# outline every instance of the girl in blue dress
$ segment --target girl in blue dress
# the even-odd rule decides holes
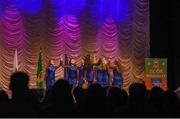
[[[102,67],[101,68],[102,64],[102,60],[100,58],[96,66],[96,83],[100,84],[101,86],[102,84],[102,80],[103,76]]]
[[[90,59],[90,55],[87,55],[85,58],[85,78],[88,83],[88,85],[91,85],[93,83],[94,77],[93,66]]]
[[[110,78],[109,69],[110,65],[107,59],[105,58],[103,58],[102,63],[102,74],[103,72],[102,85],[104,86],[108,86],[110,82]]]
[[[113,81],[112,85],[115,86],[122,87],[123,83],[122,75],[121,74],[117,69],[116,67],[114,68],[113,69]]]
[[[113,69],[113,80],[112,85],[115,86],[122,87],[123,85],[123,80],[122,76],[120,72],[119,62],[117,60],[114,62],[115,66],[116,67],[111,68]]]
[[[45,79],[46,77],[45,82],[46,80],[46,85],[47,89],[51,88],[54,84],[55,82],[55,73],[56,69],[58,69],[62,64],[62,60],[60,60],[60,64],[57,66],[54,65],[54,61],[55,60],[51,59],[49,60],[49,64],[46,70]]]
[[[97,67],[97,74],[96,79],[98,84],[102,85],[104,83],[102,82],[103,74],[102,69],[99,67]]]
[[[102,85],[104,86],[108,86],[109,84],[109,78],[110,78],[108,70],[107,69],[102,71],[103,72]]]
[[[81,62],[81,66],[77,69],[79,69],[78,75],[79,73],[78,78],[78,82],[79,86],[82,86],[84,82],[85,78],[84,80],[85,76],[84,78],[85,74],[85,67],[84,62],[85,64],[84,59],[82,59]]]
[[[89,63],[86,69],[86,78],[89,85],[91,85],[93,82],[94,77],[93,70],[93,66],[90,64]]]
[[[75,62],[72,58],[70,61],[70,66],[68,68],[68,81],[71,86],[75,86],[77,83],[77,65],[76,67]]]

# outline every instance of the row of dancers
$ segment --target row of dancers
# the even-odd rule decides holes
[[[66,54],[65,57],[65,64],[61,58],[59,65],[57,66],[56,67],[53,59],[50,59],[49,64],[46,70],[45,78],[46,84],[47,89],[51,88],[54,84],[56,80],[55,79],[55,72],[57,68],[63,67],[64,69],[64,79],[68,81],[71,86],[75,86],[80,85],[78,86],[83,86],[83,84],[87,84],[90,85],[94,83],[97,83],[103,86],[106,86],[111,85],[121,87],[123,84],[123,80],[122,76],[120,72],[117,68],[117,61],[114,62],[115,66],[111,66],[110,60],[108,60],[105,58],[100,58],[97,62],[95,55],[88,55],[81,59],[81,63],[80,66],[77,66],[74,59],[67,60],[68,58]]]

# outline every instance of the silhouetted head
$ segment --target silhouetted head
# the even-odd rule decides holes
[[[17,95],[15,94],[19,95],[23,95],[22,96],[27,93],[28,89],[29,78],[28,74],[27,74],[24,72],[16,72],[12,74],[10,78],[10,90],[12,91],[13,95]]]
[[[150,92],[150,102],[154,104],[162,104],[164,101],[164,91],[159,87],[153,87]]]
[[[62,79],[59,79],[54,85],[52,89],[52,99],[53,103],[62,104],[73,103],[73,98],[71,94],[71,88],[69,84],[66,80]]]
[[[96,99],[99,98],[104,98],[105,95],[106,97],[106,91],[101,85],[97,84],[94,84],[90,85],[90,86],[88,90],[88,93],[91,99],[92,98]]]
[[[90,101],[95,101],[95,102],[103,99],[106,95],[106,91],[101,85],[97,84],[94,84],[90,85],[90,86],[87,91],[88,96]]]
[[[1,90],[0,93],[0,105],[4,103],[5,102],[9,101],[8,94],[3,90]]]
[[[140,83],[135,83],[131,85],[130,84],[129,91],[129,98],[130,102],[139,103],[145,103],[143,102],[147,101],[147,91],[145,85],[144,85]]]
[[[85,97],[83,101],[84,101],[83,104],[83,110],[81,110],[85,113],[91,113],[92,115],[95,114],[95,115],[98,114],[107,113],[105,112],[106,110],[106,92],[104,88],[101,85],[97,84],[92,84],[88,89],[85,95],[84,95]]]
[[[119,106],[123,104],[127,104],[128,95],[126,91],[117,87],[112,87],[109,91],[108,98],[110,102],[111,100],[111,103],[115,104],[112,106]]]

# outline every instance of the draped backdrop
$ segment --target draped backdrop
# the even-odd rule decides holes
[[[17,48],[19,69],[21,71],[29,72],[30,78],[30,88],[36,88],[36,77],[39,48],[42,48],[43,70],[43,76],[48,63],[49,58],[53,58],[58,66],[60,58],[63,58],[65,53],[70,57],[75,59],[79,65],[80,58],[95,51],[99,59],[100,56],[110,57],[112,64],[114,60],[119,60],[119,65],[124,81],[124,87],[126,90],[132,82],[141,82],[144,78],[144,58],[149,56],[150,51],[149,46],[149,0],[0,0],[0,82],[1,88],[7,90],[9,83],[9,78],[13,71],[13,61],[15,49]],[[56,72],[56,79],[63,77],[63,69],[59,68]]]

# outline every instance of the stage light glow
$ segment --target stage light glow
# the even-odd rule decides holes
[[[17,0],[17,5],[19,8],[21,12],[31,15],[33,15],[37,14],[41,11],[43,3],[43,0]]]
[[[66,14],[68,14],[73,15],[78,17],[80,15],[80,11],[86,6],[86,1],[88,0],[51,0],[51,2],[52,6],[56,9],[55,12],[55,17],[59,18],[60,17],[61,17]]]
[[[42,8],[42,4],[43,0],[30,0],[26,1],[25,9],[26,8],[28,9],[26,11],[31,14],[35,14],[39,12],[40,12],[41,8]]]
[[[0,18],[2,16],[4,11],[5,5],[5,1],[4,0],[0,0]]]
[[[118,31],[117,24],[116,24],[114,19],[110,17],[109,17],[107,18],[106,18],[103,24],[100,28],[97,34],[97,38],[96,40],[99,47],[101,47],[102,50],[100,50],[100,55],[111,58],[111,60],[112,62],[118,58],[119,50],[119,44]],[[105,51],[107,52],[104,52]]]
[[[128,9],[128,5],[127,0],[95,0],[92,5],[91,14],[93,16],[94,16],[97,22],[102,25],[107,17],[112,17],[116,22],[120,22],[127,19]]]

